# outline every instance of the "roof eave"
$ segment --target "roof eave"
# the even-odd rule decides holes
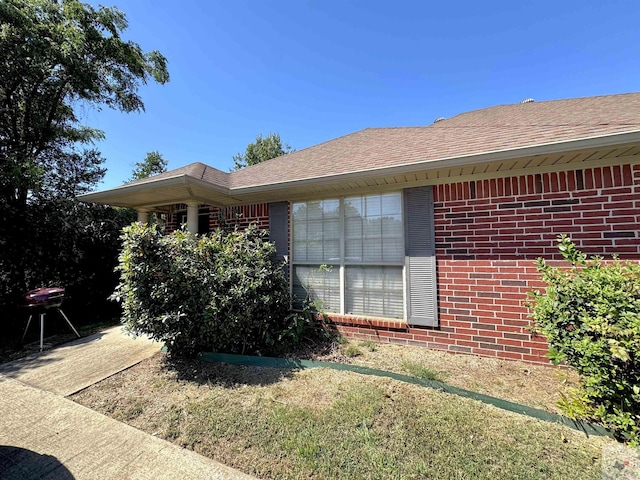
[[[442,158],[443,159],[428,160],[401,165],[360,170],[353,172],[328,175],[305,179],[244,187],[231,188],[230,192],[235,196],[239,196],[306,186],[327,184],[367,178],[374,176],[401,175],[424,170],[454,167],[460,167],[509,159],[584,149],[621,145],[631,143],[640,142],[640,131],[635,131],[595,137],[591,137],[568,141],[555,142],[503,150],[498,150],[476,154]]]
[[[124,185],[106,190],[79,195],[78,199],[85,202],[93,202],[133,208],[159,205],[159,202],[135,202],[134,195],[142,193],[150,193],[156,190],[184,186],[184,194],[175,196],[176,203],[183,203],[185,198],[194,198],[190,192],[191,186],[211,192],[210,198],[197,197],[202,204],[211,199],[211,204],[237,203],[258,195],[268,193],[270,197],[281,196],[291,189],[310,186],[319,186],[381,176],[389,176],[409,174],[426,170],[461,167],[525,157],[587,149],[609,147],[640,142],[640,130],[627,132],[582,138],[569,141],[562,141],[509,149],[497,150],[475,154],[420,161],[401,165],[360,170],[351,172],[267,184],[243,186],[231,188],[185,174],[146,181],[142,183]],[[164,199],[168,205],[173,199]]]
[[[109,204],[117,206],[131,206],[130,202],[122,201],[128,197],[138,193],[184,185],[186,188],[191,186],[205,188],[221,195],[230,195],[231,193],[227,187],[205,181],[201,179],[193,177],[187,174],[183,174],[172,177],[168,177],[152,180],[146,182],[119,186],[111,189],[88,193],[77,196],[78,199],[84,202],[91,202]]]

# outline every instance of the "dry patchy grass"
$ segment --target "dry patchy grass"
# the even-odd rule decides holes
[[[394,380],[323,369],[292,371],[191,361],[173,361],[160,354],[73,396],[75,401],[141,429],[264,479],[326,479],[519,478],[600,479],[600,451],[610,440],[596,437],[588,438],[576,431],[507,412],[477,402]],[[477,380],[490,385],[490,367],[478,368],[474,359],[448,355],[438,360],[438,351],[428,358],[408,348],[390,369],[399,370],[402,360],[420,363],[445,375],[450,383],[458,370],[470,377],[475,372],[488,377]],[[375,351],[352,358],[353,362],[379,368],[386,366],[388,346],[378,346]],[[528,379],[533,373],[520,372],[521,365],[507,363],[491,375],[498,376],[504,369],[516,378]],[[535,382],[524,381],[527,390],[534,391]],[[447,359],[459,363],[456,367],[446,368]],[[494,386],[487,393],[496,394],[500,387]],[[539,367],[548,373],[553,374],[553,369]]]
[[[385,344],[376,344],[372,349],[371,342],[352,340],[320,355],[307,355],[311,359],[352,364],[432,379],[437,379],[454,386],[560,414],[556,404],[560,397],[559,393],[568,387],[577,385],[578,377],[574,372],[566,368],[530,364],[523,362],[461,354],[454,354],[420,347]],[[345,346],[352,345],[359,348],[360,354],[356,356],[344,355]],[[426,376],[418,374],[421,370],[427,372]],[[431,371],[434,377],[427,376]]]

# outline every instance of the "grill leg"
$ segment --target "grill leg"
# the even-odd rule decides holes
[[[23,333],[22,339],[22,343],[24,343],[24,340],[32,319],[33,317],[33,315],[30,315],[28,319],[28,321],[25,329]]]
[[[45,313],[41,313],[40,316],[40,349],[41,353],[43,349],[44,327],[44,323]]]
[[[57,309],[63,317],[74,332],[77,336],[79,339],[80,337],[80,335],[67,317],[64,313],[60,308]]]

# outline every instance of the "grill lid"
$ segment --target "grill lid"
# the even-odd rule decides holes
[[[23,297],[24,302],[27,307],[57,307],[61,305],[65,295],[65,289],[60,287],[51,287],[47,288],[41,288],[32,290],[26,293]]]

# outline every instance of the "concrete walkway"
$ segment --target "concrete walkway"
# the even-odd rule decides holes
[[[135,364],[159,351],[160,346],[146,339],[130,339],[117,327],[51,350],[0,366],[0,479],[28,479],[85,480],[124,479],[137,480],[176,479],[247,480],[252,478],[212,460],[140,431],[75,403],[65,397]]]
[[[101,380],[132,366],[160,351],[161,345],[142,337],[132,338],[125,334],[120,327],[114,327],[97,334],[82,338],[50,350],[44,351],[0,366],[0,375],[18,380],[25,384],[63,396],[68,396],[96,383]]]

